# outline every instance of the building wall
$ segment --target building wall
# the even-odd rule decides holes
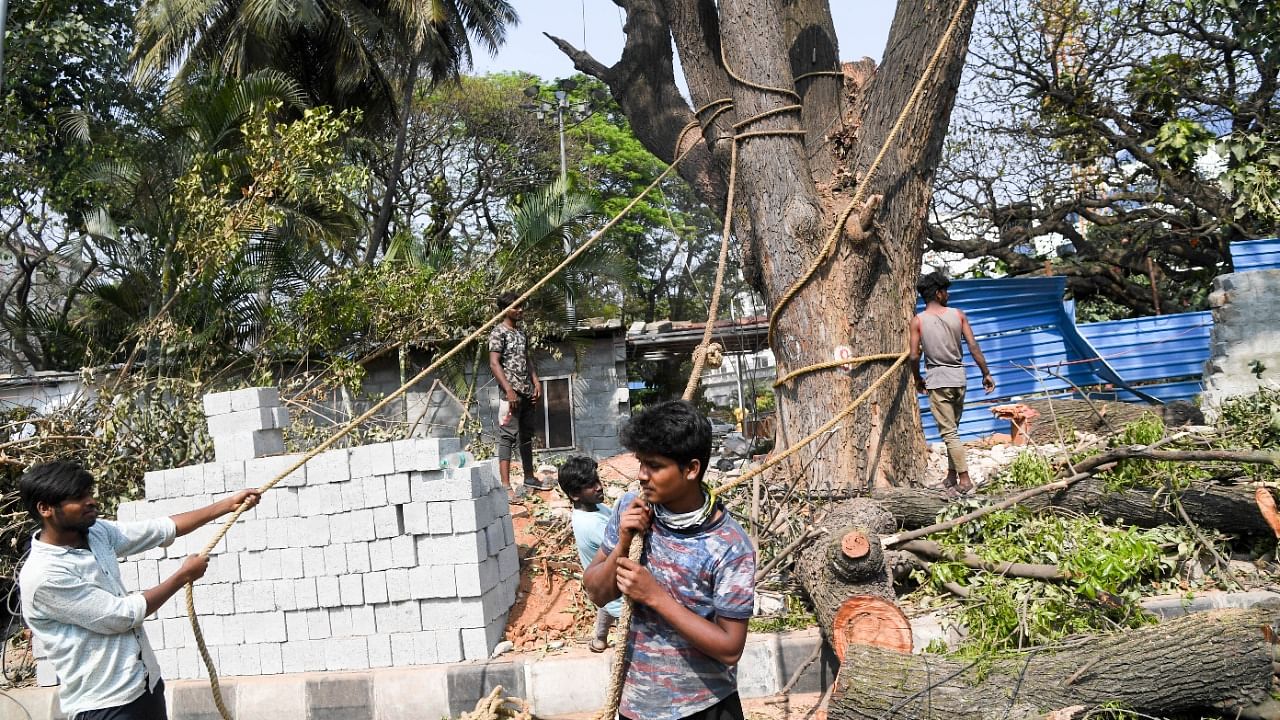
[[[750,407],[753,385],[757,393],[770,387],[776,376],[776,367],[773,355],[769,349],[758,353],[726,356],[721,367],[704,373],[702,379],[703,395],[709,402],[722,407],[734,407],[738,405],[738,368],[741,364],[741,377],[743,400]]]
[[[1211,336],[1210,357],[1205,367],[1203,406],[1211,411],[1229,397],[1254,393],[1262,386],[1275,387],[1280,377],[1280,328],[1274,320],[1275,302],[1280,296],[1280,270],[1256,270],[1219,276],[1214,282],[1214,290],[1210,296],[1214,322]]]
[[[535,353],[534,359],[539,376],[545,379],[571,377],[571,385],[575,450],[596,457],[609,457],[622,451],[618,441],[618,431],[630,416],[625,359],[625,338],[618,333],[599,337],[584,338],[555,345],[558,357],[544,351]],[[431,437],[457,436],[462,409],[459,399],[428,379],[416,390],[406,394],[407,417],[415,435]],[[482,439],[495,443],[499,387],[485,364],[480,369],[474,410],[483,426]],[[365,385],[372,393],[399,387],[398,374],[371,373]]]

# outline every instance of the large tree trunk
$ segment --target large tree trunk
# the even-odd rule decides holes
[[[1163,491],[1129,489],[1118,491],[1106,491],[1103,479],[1094,477],[1083,480],[1066,489],[1026,500],[1022,506],[1037,510],[1053,507],[1098,516],[1108,523],[1120,522],[1141,527],[1151,527],[1182,522],[1171,502],[1170,493]],[[1271,536],[1273,532],[1257,508],[1254,487],[1239,485],[1198,484],[1175,495],[1188,515],[1198,524],[1231,534]],[[895,518],[902,528],[913,529],[932,525],[939,514],[951,501],[941,492],[916,488],[899,487],[879,489],[871,493]],[[990,495],[990,502],[1000,502],[1006,495]]]
[[[1274,612],[1232,610],[1191,616],[1122,633],[1081,638],[1065,642],[1063,650],[1030,652],[1021,658],[968,664],[927,655],[900,654],[868,646],[849,646],[827,712],[831,720],[875,719],[1035,717],[1051,711],[1079,706],[1089,710],[1108,703],[1148,716],[1216,714],[1232,717],[1276,717],[1274,701],[1270,700],[1273,648],[1263,630],[1277,619]]]
[[[909,653],[912,646],[910,624],[897,606],[892,577],[879,536],[894,531],[894,518],[875,502],[862,497],[834,505],[823,525],[832,532],[803,549],[795,562],[795,574],[811,601],[822,633],[839,657],[843,658],[844,648],[851,642],[869,643]]]
[[[839,57],[827,0],[739,0],[730,4],[704,0],[614,0],[627,11],[627,42],[620,62],[609,68],[560,39],[556,41],[582,71],[606,81],[644,145],[665,161],[674,159],[679,131],[696,116],[674,85],[671,41],[675,42],[695,108],[728,98],[734,107],[709,124],[712,112],[701,113],[703,143],[679,170],[712,208],[725,209],[731,137],[736,133],[805,129],[806,135],[762,135],[739,141],[734,228],[743,249],[749,278],[773,305],[811,265],[841,212],[847,207],[943,35],[961,0],[925,0],[901,3],[888,40],[883,66],[872,75],[865,66],[850,66],[841,89],[831,76],[794,77],[816,71],[836,71]],[[773,347],[781,371],[830,360],[836,347],[847,344],[866,354],[905,351],[930,188],[964,60],[972,17],[972,3],[877,174],[867,182],[865,197],[883,196],[871,233],[859,239],[847,224],[834,254],[781,314]],[[800,463],[816,457],[804,475],[813,486],[893,484],[921,473],[926,455],[909,370],[901,367],[847,420],[796,458]],[[886,370],[888,363],[871,363],[850,373],[830,369],[804,376],[778,390],[780,447],[796,443],[838,412]],[[795,97],[769,88],[796,89],[803,109],[732,127],[757,114],[795,104]]]

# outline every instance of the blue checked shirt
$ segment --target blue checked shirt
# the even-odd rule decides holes
[[[19,575],[23,615],[33,633],[46,650],[60,681],[60,702],[62,711],[73,718],[77,712],[125,705],[141,696],[147,687],[154,689],[161,679],[159,667],[142,626],[146,613],[146,601],[141,593],[128,594],[121,581],[118,558],[171,544],[177,535],[173,519],[164,517],[146,521],[125,523],[98,520],[88,531],[89,550],[45,544],[33,536],[30,554]]]

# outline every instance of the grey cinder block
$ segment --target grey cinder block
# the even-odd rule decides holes
[[[382,539],[395,537],[403,534],[403,524],[401,518],[401,508],[397,505],[385,505],[373,508],[376,537]]]
[[[351,479],[350,464],[350,452],[347,448],[330,450],[320,454],[308,461],[307,465],[308,483],[313,485],[345,482]]]
[[[364,597],[366,603],[383,603],[387,602],[387,589],[386,585],[385,572],[368,572],[361,576],[364,588]]]
[[[398,505],[411,502],[412,498],[409,486],[409,473],[396,473],[385,477],[387,499],[386,502],[393,505]]]
[[[341,604],[347,606],[354,606],[364,603],[363,584],[362,575],[344,575],[338,578],[339,589]]]

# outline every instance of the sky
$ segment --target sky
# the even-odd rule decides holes
[[[549,80],[576,74],[572,64],[542,33],[546,32],[561,37],[580,48],[584,47],[600,62],[610,66],[619,58],[623,44],[622,24],[625,18],[621,10],[610,0],[511,0],[520,17],[519,26],[509,30],[507,42],[497,55],[492,57],[477,47],[474,59],[474,74],[523,70]],[[853,60],[868,56],[880,62],[898,0],[832,0],[832,11],[842,60]]]

